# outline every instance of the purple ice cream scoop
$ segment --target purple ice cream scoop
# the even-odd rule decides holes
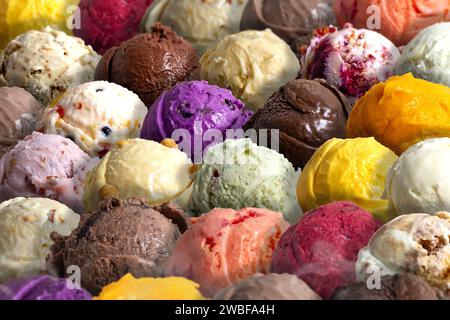
[[[227,138],[227,129],[242,129],[254,113],[245,108],[243,103],[232,95],[231,91],[209,84],[205,81],[190,81],[180,83],[170,90],[163,93],[150,108],[143,125],[141,134],[142,138],[159,142],[166,138],[171,138],[179,144],[180,149],[187,153],[195,163],[201,162],[204,151],[211,146],[221,142]]]
[[[92,298],[90,294],[83,289],[72,289],[67,286],[67,279],[58,279],[45,275],[40,276],[15,280],[0,285],[0,300],[91,300]]]

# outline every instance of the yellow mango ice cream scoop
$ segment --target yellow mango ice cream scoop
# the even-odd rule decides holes
[[[99,296],[94,298],[94,300],[201,300],[205,299],[198,290],[199,286],[197,283],[184,278],[178,277],[156,278],[144,278],[136,279],[131,274],[127,274],[118,281],[104,287]]]
[[[10,41],[20,34],[30,30],[40,30],[49,25],[54,28],[71,34],[71,27],[72,21],[71,17],[76,14],[76,10],[79,0],[0,0],[0,50]]]
[[[347,127],[347,137],[351,138],[358,137],[374,137],[379,142],[394,151],[399,156],[411,146],[426,139],[440,137],[450,137],[450,87],[414,78],[411,73],[400,76],[393,77],[384,83],[377,84],[357,102],[350,115]]]
[[[386,177],[392,165],[398,157],[390,150],[377,142],[372,138],[359,138],[355,139],[331,139],[317,150],[302,172],[297,188],[297,197],[304,212],[335,201],[351,201],[371,213],[376,217],[384,221],[388,221],[388,201],[382,198],[385,186]]]

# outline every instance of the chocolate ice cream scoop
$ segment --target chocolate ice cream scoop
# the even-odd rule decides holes
[[[177,35],[168,27],[157,22],[149,33],[139,34],[123,43],[118,47],[114,47],[107,51],[99,63],[95,73],[95,80],[103,80],[116,83],[136,93],[149,108],[162,92],[171,88],[178,82],[191,80],[198,77],[198,60],[195,49],[186,41]]]
[[[380,288],[369,289],[366,282],[361,282],[345,287],[337,289],[333,297],[334,300],[436,300],[444,298],[443,293],[430,285],[422,278],[413,274],[401,274],[403,275],[386,276],[382,277]]]
[[[216,300],[321,300],[320,296],[310,289],[306,283],[295,275],[287,274],[276,274],[272,273],[267,275],[257,274],[251,277],[238,282],[216,294],[214,298]]]
[[[48,258],[49,265],[57,269],[60,276],[64,276],[66,268],[72,265],[78,266],[81,270],[81,285],[94,295],[98,294],[103,286],[118,280],[127,273],[131,273],[136,277],[157,277],[162,275],[165,263],[170,256],[181,233],[187,229],[187,222],[183,219],[184,214],[178,207],[168,204],[156,207],[150,207],[143,200],[132,199],[124,201],[114,198],[107,198],[101,205],[97,212],[83,215],[79,227],[68,237],[64,238],[53,234],[54,245]]]
[[[241,19],[241,30],[255,29],[256,30],[263,30],[269,27],[275,33],[289,43],[295,39],[311,33],[313,29],[331,24],[335,24],[335,17],[333,12],[331,0],[304,0],[300,1],[296,0],[250,0],[247,4]]]
[[[328,140],[335,137],[341,138],[345,137],[345,127],[347,118],[352,106],[342,93],[334,87],[329,85],[322,79],[312,80],[297,79],[289,82],[270,98],[264,107],[258,110],[245,127],[246,130],[252,128],[257,130],[266,129],[280,129],[279,151],[297,168],[303,168],[312,156],[318,147]]]
[[[41,119],[44,109],[44,107],[29,93],[22,88],[14,87],[0,87],[0,157],[15,146],[18,142],[36,130],[38,123]]]

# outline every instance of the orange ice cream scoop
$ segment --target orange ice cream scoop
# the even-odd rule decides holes
[[[273,252],[282,234],[290,226],[283,218],[282,214],[264,209],[246,208],[238,211],[230,209],[215,209],[197,219],[194,225],[183,234],[176,246],[174,253],[170,259],[166,269],[166,275],[185,277],[200,284],[200,292],[207,297],[211,297],[221,290],[240,280],[246,279],[256,273],[268,273]]]
[[[431,138],[442,137],[450,137],[450,87],[414,78],[411,73],[406,75],[393,77],[384,83],[377,84],[357,102],[350,115],[347,127],[347,134],[348,138],[361,137],[372,137],[399,155],[418,142]]]
[[[450,0],[336,0],[334,3],[334,9],[339,25],[342,26],[346,23],[350,22],[357,28],[370,28],[373,23],[376,30],[388,38],[398,46],[406,45],[410,41],[423,29],[436,23],[446,21],[450,21]],[[379,30],[376,22],[380,23]],[[378,14],[378,19],[375,18]]]

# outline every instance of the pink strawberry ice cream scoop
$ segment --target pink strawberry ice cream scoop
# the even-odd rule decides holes
[[[305,282],[324,299],[330,298],[336,288],[356,282],[355,265],[359,250],[367,245],[370,238],[381,225],[372,215],[350,202],[343,201],[325,205],[306,213],[299,223],[289,228],[282,236],[273,254],[271,271],[275,273],[288,273],[296,275]]]
[[[44,197],[59,201],[79,213],[83,212],[82,200],[85,174],[99,159],[91,158],[85,153],[72,141],[61,136],[43,134],[35,132],[17,144],[15,148],[4,155],[0,160],[0,202],[17,197]]]
[[[200,291],[206,296],[211,297],[219,291],[238,281],[249,277],[256,273],[268,273],[273,251],[282,234],[289,226],[280,213],[264,209],[246,208],[239,211],[228,209],[215,209],[195,220],[193,226],[184,233],[178,242],[173,255],[169,261],[166,271],[166,275],[181,276],[188,278],[200,284]]]
[[[110,48],[116,46],[137,34],[139,30],[139,24],[147,9],[154,0],[81,0],[79,5],[80,13],[80,25],[75,27],[73,31],[76,36],[82,38],[85,42],[93,47],[98,53],[103,54]]]
[[[335,86],[353,102],[364,95],[373,85],[386,80],[393,75],[395,66],[400,57],[400,52],[392,42],[379,33],[364,29],[356,29],[348,24],[343,29],[338,31],[335,27],[328,27],[315,30],[314,35],[308,48],[301,58],[303,78],[310,79],[323,78],[331,85]]]

